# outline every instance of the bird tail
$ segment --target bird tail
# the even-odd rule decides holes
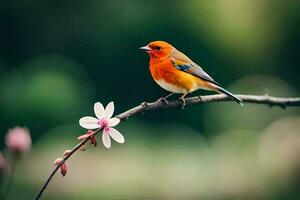
[[[232,99],[238,103],[238,104],[243,105],[243,102],[240,98],[236,97],[236,96],[225,89],[219,86],[216,86],[215,89],[217,92],[222,93],[227,95]]]

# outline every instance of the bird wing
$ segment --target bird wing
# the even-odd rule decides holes
[[[210,77],[201,67],[192,61],[186,56],[182,53],[178,51],[175,51],[177,52],[170,56],[171,61],[175,67],[179,70],[190,74],[205,80],[215,84],[219,86],[219,84]]]

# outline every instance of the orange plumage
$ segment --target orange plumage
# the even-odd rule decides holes
[[[184,96],[196,90],[201,89],[212,90],[217,92],[226,94],[239,103],[241,103],[241,100],[223,88],[207,74],[204,70],[185,55],[179,51],[174,47],[168,43],[163,41],[155,41],[150,43],[146,46],[141,48],[149,53],[150,57],[150,61],[149,66],[151,74],[156,83],[166,90],[172,93],[181,93],[183,94],[181,98],[185,104]],[[166,96],[169,97],[170,95]]]
[[[169,92],[179,93],[192,92],[197,89],[195,88],[198,86],[208,87],[204,81],[190,74],[183,72],[179,70],[174,67],[172,62],[168,59],[167,60],[161,61],[157,63],[153,62],[153,60],[150,61],[150,71],[153,78],[156,82],[163,81],[172,85],[177,89]]]

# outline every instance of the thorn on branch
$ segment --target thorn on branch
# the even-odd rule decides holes
[[[148,107],[148,102],[145,101],[141,103],[141,106],[145,108]]]
[[[201,95],[197,96],[199,101],[197,102],[203,103],[203,100],[201,96],[199,96]]]
[[[86,149],[85,145],[81,146],[82,147],[78,150],[82,151],[85,151]]]

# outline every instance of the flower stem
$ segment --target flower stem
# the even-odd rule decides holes
[[[17,161],[19,156],[17,155],[13,155],[13,159],[12,159],[10,171],[7,182],[7,185],[2,194],[0,199],[4,200],[8,198],[7,197],[11,188],[14,177],[15,172],[16,164]]]

